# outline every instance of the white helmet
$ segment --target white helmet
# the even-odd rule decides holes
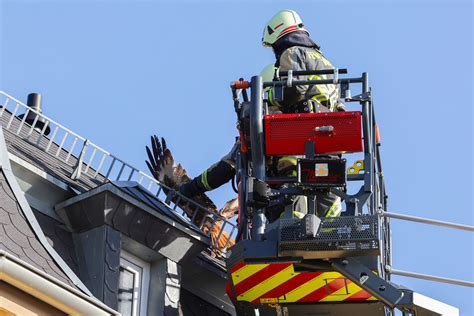
[[[268,65],[264,68],[262,70],[260,73],[261,78],[262,76],[262,81],[265,82],[269,82],[273,81],[274,77],[275,77],[275,73],[278,69],[273,63]]]
[[[299,15],[295,11],[291,10],[283,10],[274,15],[266,25],[263,33],[262,44],[267,47],[272,45],[279,39],[285,35],[295,31],[303,30],[307,32]]]

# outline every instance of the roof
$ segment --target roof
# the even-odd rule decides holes
[[[83,174],[79,179],[75,180],[71,179],[74,169],[71,165],[75,165],[78,160],[74,155],[70,155],[69,160],[69,164],[44,151],[36,144],[39,140],[39,145],[44,148],[48,146],[49,139],[44,136],[39,138],[40,134],[37,130],[33,130],[31,135],[27,138],[27,132],[23,129],[18,135],[12,132],[17,130],[20,124],[21,120],[16,118],[11,121],[10,129],[3,129],[3,132],[8,152],[26,161],[81,192],[85,192],[105,182],[105,177],[99,173],[96,178],[88,174]],[[55,153],[59,150],[59,157],[65,158],[69,153],[63,149],[59,149],[59,145],[52,141],[49,151]],[[6,109],[0,117],[0,126],[7,126],[11,118],[11,113]]]
[[[59,267],[37,238],[33,230],[26,219],[14,194],[5,177],[3,170],[0,173],[0,249],[5,251],[28,263],[37,268],[71,286],[75,287],[74,283],[67,276]]]
[[[69,285],[78,289],[89,295],[89,291],[57,252],[50,246],[29,205],[12,172],[4,139],[2,129],[0,129],[0,237],[0,249],[15,256],[20,259]]]

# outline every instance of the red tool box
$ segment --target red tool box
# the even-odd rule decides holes
[[[363,151],[362,133],[361,124],[361,112],[352,111],[354,112],[337,112],[315,113],[289,114],[280,114],[266,115],[264,119],[265,129],[265,144],[267,156],[278,155],[301,155],[305,154],[305,145],[307,141],[314,141],[316,154],[330,154],[359,152]]]

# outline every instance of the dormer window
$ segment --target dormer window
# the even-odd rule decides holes
[[[145,316],[147,313],[147,306],[150,272],[150,264],[126,252],[122,248],[120,262],[120,271],[118,295],[118,311],[124,316]]]

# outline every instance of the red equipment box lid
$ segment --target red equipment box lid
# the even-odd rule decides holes
[[[264,117],[265,129],[266,156],[279,155],[305,155],[305,144],[309,139],[315,143],[315,154],[329,154],[359,152],[363,150],[361,122],[361,112],[352,111],[354,112],[337,112],[315,113],[289,114],[279,114],[267,115]],[[333,131],[323,131],[329,128]],[[316,131],[318,126],[321,131]]]

